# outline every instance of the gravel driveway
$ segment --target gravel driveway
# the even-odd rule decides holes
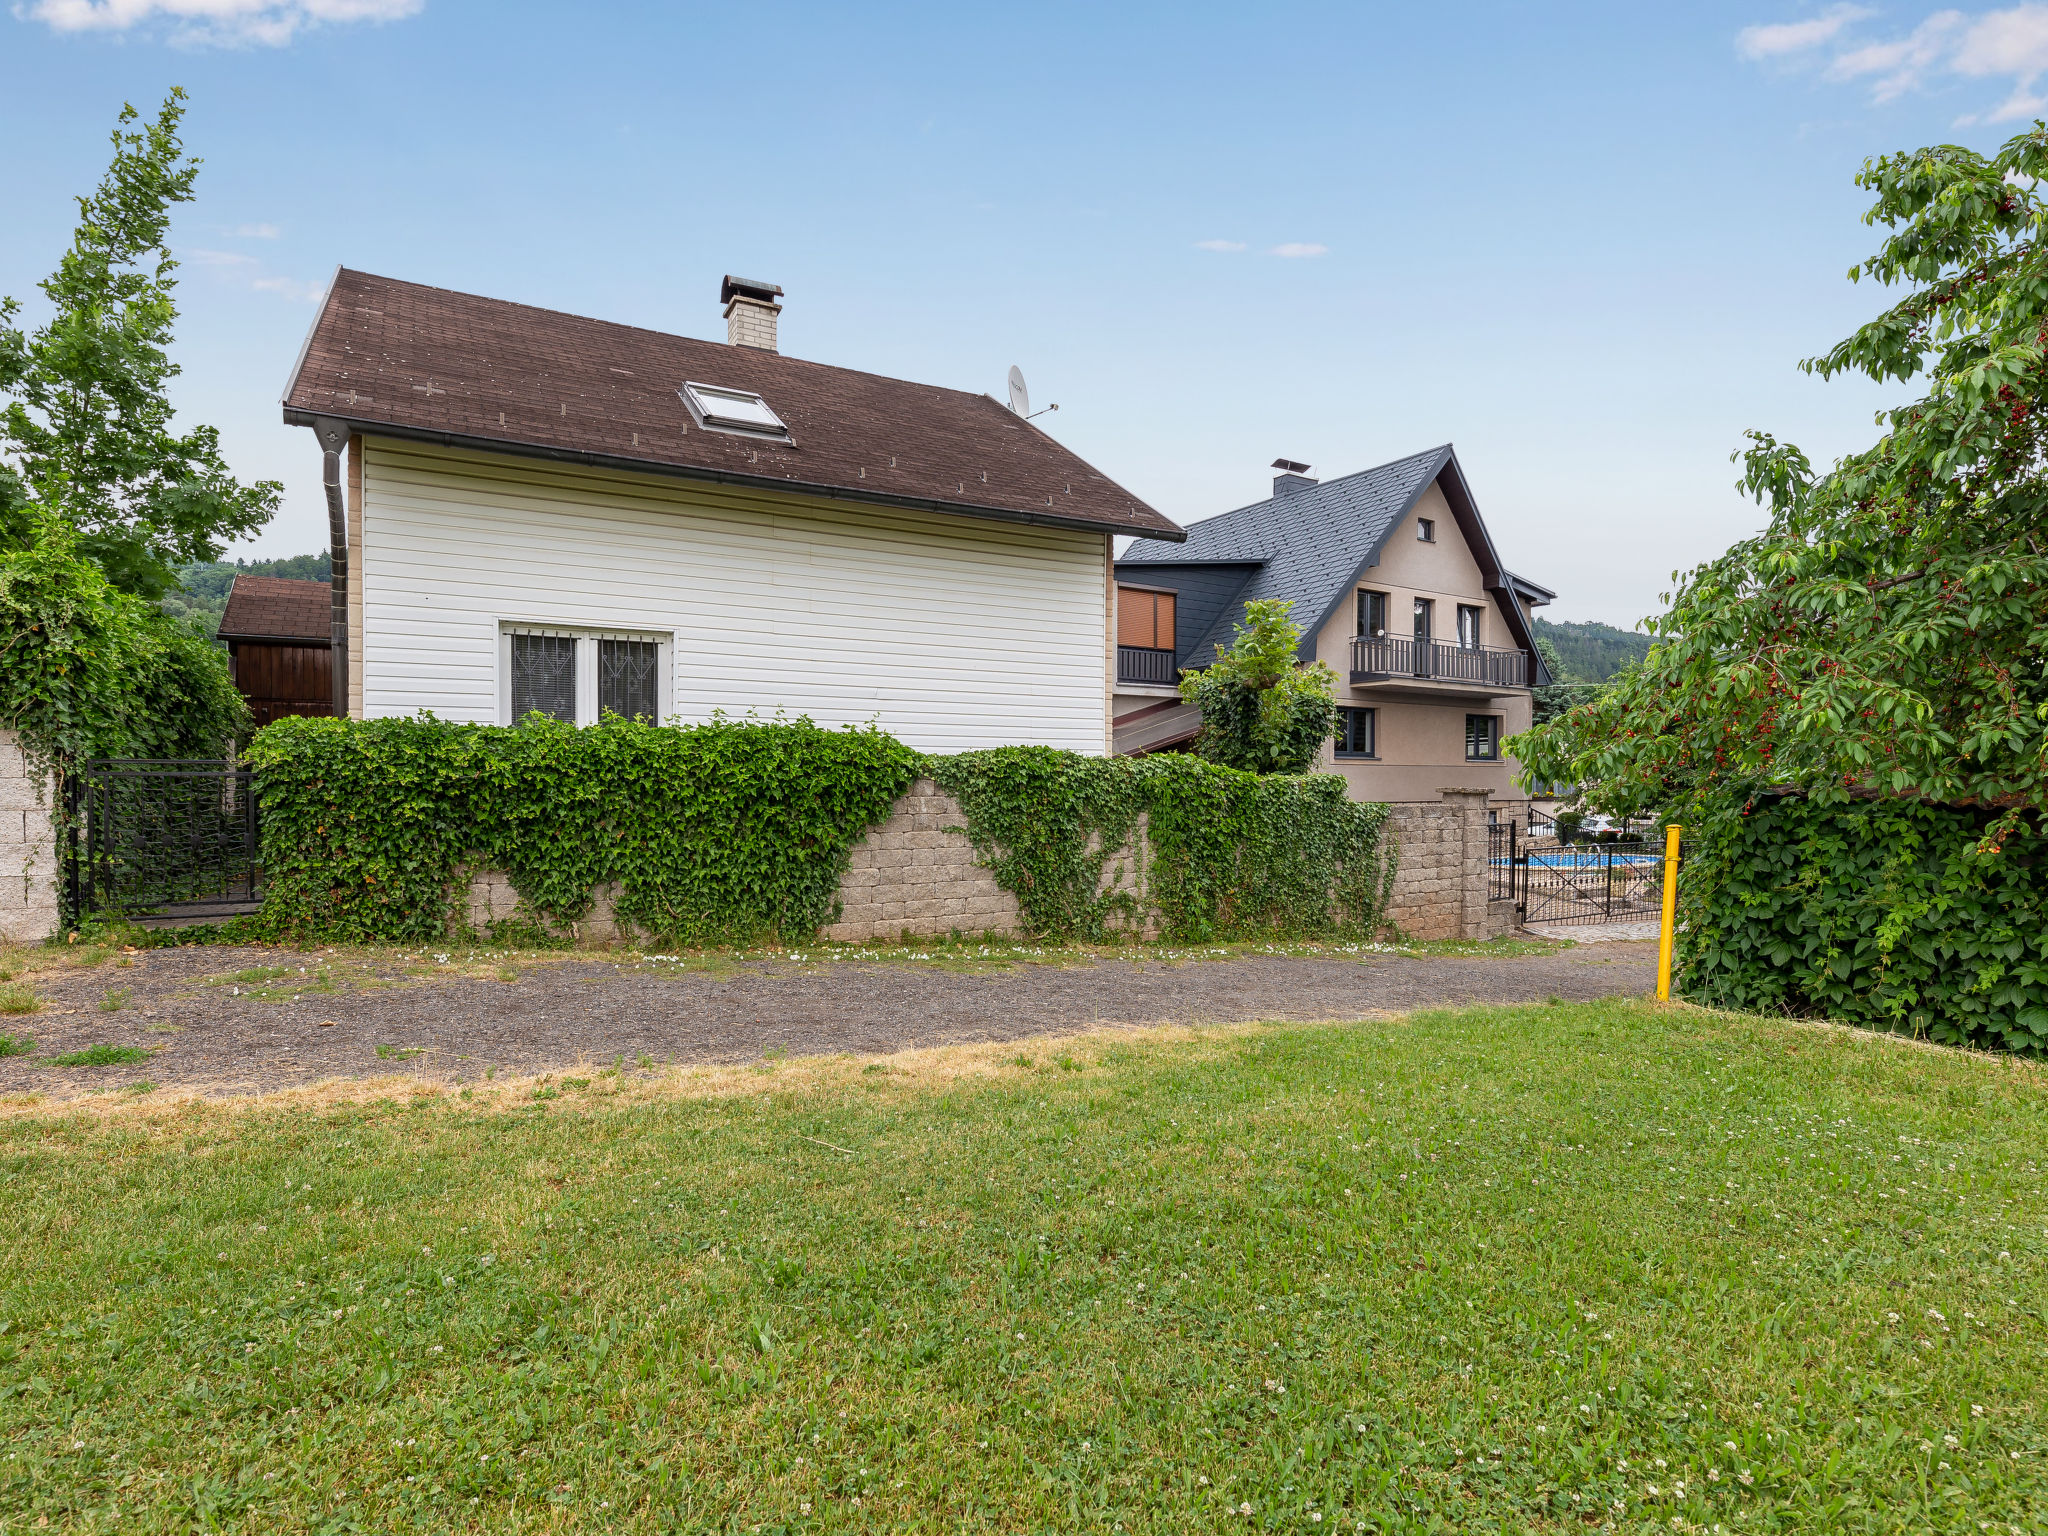
[[[1464,958],[1380,956],[1352,959],[1257,957],[1178,962],[1116,959],[965,972],[917,962],[740,963],[703,971],[597,955],[473,967],[463,975],[425,955],[418,964],[255,948],[170,948],[134,954],[127,963],[32,976],[44,1008],[36,1015],[0,1020],[0,1033],[33,1039],[33,1052],[0,1060],[0,1093],[36,1092],[59,1099],[146,1082],[219,1095],[260,1092],[325,1080],[409,1074],[444,1082],[544,1072],[589,1063],[743,1063],[768,1055],[883,1054],[910,1047],[1020,1038],[1106,1024],[1201,1023],[1352,1018],[1435,1006],[1647,995],[1654,983],[1655,944],[1609,943],[1538,955]],[[149,1050],[148,1059],[65,1068],[47,1059],[100,1044]]]

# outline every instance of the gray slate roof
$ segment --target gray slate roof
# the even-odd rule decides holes
[[[1454,455],[1448,444],[1389,463],[1266,500],[1189,526],[1184,544],[1139,538],[1117,562],[1119,570],[1135,565],[1258,563],[1239,595],[1177,661],[1184,668],[1210,665],[1219,646],[1228,646],[1245,602],[1255,599],[1293,599],[1292,615],[1309,646],[1329,608]]]

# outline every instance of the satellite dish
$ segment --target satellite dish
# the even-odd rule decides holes
[[[1008,394],[1010,407],[1014,413],[1022,417],[1028,417],[1030,413],[1029,397],[1023,374],[1018,366],[1013,365],[1008,372]]]

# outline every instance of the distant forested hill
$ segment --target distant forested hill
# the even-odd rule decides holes
[[[331,558],[326,550],[318,554],[267,560],[224,562],[195,562],[180,569],[180,586],[162,600],[163,608],[174,615],[191,615],[202,621],[209,636],[216,632],[235,576],[243,574],[323,582],[331,581]]]
[[[1549,639],[1573,681],[1604,682],[1626,666],[1647,654],[1653,642],[1650,636],[1592,622],[1553,622],[1539,616],[1534,619],[1535,634]]]

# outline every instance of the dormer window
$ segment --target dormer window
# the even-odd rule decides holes
[[[687,381],[679,392],[698,426],[707,430],[723,431],[789,441],[788,427],[760,395],[747,391]]]

